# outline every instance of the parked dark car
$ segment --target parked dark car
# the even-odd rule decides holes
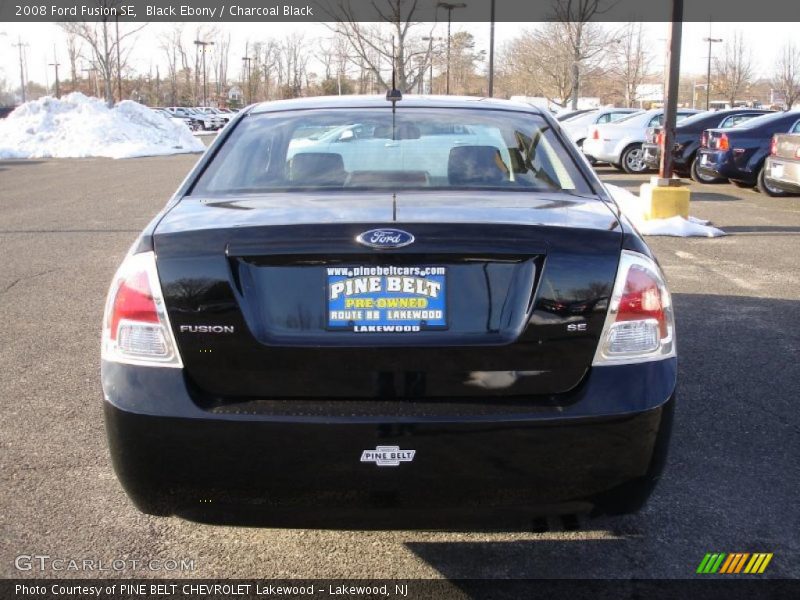
[[[714,178],[707,178],[697,172],[695,162],[699,148],[703,131],[713,128],[724,129],[736,126],[748,120],[769,113],[766,109],[737,108],[727,110],[706,112],[691,116],[676,124],[674,144],[672,154],[674,172],[683,177],[690,176],[696,181],[703,183],[713,183],[721,180]],[[656,169],[660,168],[661,153],[660,148],[663,135],[663,127],[659,126],[648,130],[645,142],[642,147],[645,162],[650,169]]]
[[[410,97],[392,103],[381,97],[342,96],[269,102],[246,108],[222,131],[163,210],[141,234],[111,283],[103,322],[102,375],[107,432],[115,471],[134,504],[147,513],[205,518],[245,514],[260,524],[337,527],[376,523],[381,527],[445,524],[478,516],[496,519],[558,513],[628,513],[642,506],[660,475],[669,435],[676,383],[675,330],[671,298],[651,251],[550,115],[538,109],[500,100]],[[319,136],[319,131],[346,131],[357,125],[365,135]]]
[[[767,159],[762,180],[759,184],[760,191],[774,197],[800,194],[800,122],[793,129],[791,134],[778,134],[773,137],[770,155]]]
[[[724,178],[739,186],[746,187],[756,186],[762,176],[766,158],[769,154],[773,135],[793,131],[800,121],[800,111],[794,111],[772,113],[755,118],[731,129],[710,129],[705,131],[701,140],[701,147],[698,153],[699,160],[697,171],[701,176],[709,178]]]
[[[14,111],[16,107],[0,107],[0,119],[3,119],[7,117],[10,113]]]

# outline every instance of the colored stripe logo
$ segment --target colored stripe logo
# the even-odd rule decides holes
[[[773,557],[773,553],[707,553],[697,568],[696,573],[701,574],[763,574]]]

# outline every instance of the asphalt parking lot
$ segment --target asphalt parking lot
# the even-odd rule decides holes
[[[509,533],[397,531],[383,532],[255,529],[204,525],[178,519],[146,517],[133,509],[116,480],[108,460],[102,416],[99,377],[99,334],[104,298],[111,275],[137,234],[166,200],[197,157],[175,156],[166,158],[0,161],[0,312],[3,316],[0,350],[2,411],[0,422],[0,577],[90,576],[94,573],[17,571],[14,557],[35,553],[70,559],[193,559],[192,577],[352,577],[443,578],[487,577],[690,578],[706,552],[774,552],[766,576],[800,578],[800,503],[796,500],[800,478],[800,360],[800,198],[774,199],[729,185],[694,187],[692,215],[708,219],[731,235],[717,239],[648,238],[666,272],[675,299],[680,357],[679,399],[670,457],[664,478],[645,510],[635,516],[573,522],[548,519],[546,531]],[[603,178],[633,190],[643,179],[600,167]],[[116,576],[173,576],[177,573],[124,571]]]

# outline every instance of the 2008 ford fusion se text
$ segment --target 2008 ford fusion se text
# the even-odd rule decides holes
[[[367,527],[443,526],[455,519],[497,519],[562,514],[623,514],[641,509],[660,477],[668,444],[676,386],[676,340],[671,296],[651,251],[550,115],[532,106],[499,100],[405,96],[306,98],[253,105],[241,111],[220,134],[162,210],[141,233],[115,275],[107,299],[102,332],[102,382],[107,434],[116,474],[133,503],[145,513],[203,519],[240,514],[268,526],[337,526],[348,515]]]

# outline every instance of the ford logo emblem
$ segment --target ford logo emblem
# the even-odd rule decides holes
[[[411,234],[403,230],[387,228],[367,230],[356,237],[358,243],[372,248],[381,249],[400,248],[411,244],[415,241],[415,237]]]

